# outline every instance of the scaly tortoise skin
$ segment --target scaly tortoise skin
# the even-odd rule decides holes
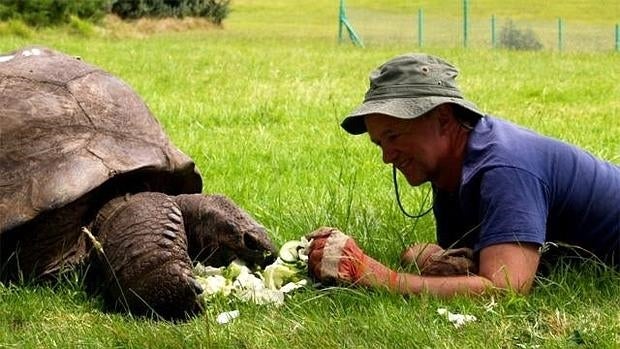
[[[67,55],[44,47],[28,47],[0,56],[0,218],[0,280],[9,281],[24,278],[39,280],[53,278],[63,271],[81,265],[88,265],[88,281],[103,292],[106,306],[135,314],[156,315],[168,319],[183,318],[202,310],[196,296],[202,291],[192,276],[192,259],[214,266],[223,265],[238,257],[251,264],[265,265],[275,258],[275,249],[265,229],[232,201],[221,195],[203,195],[201,176],[193,161],[172,144],[141,98],[124,82],[99,68]],[[101,244],[102,249],[94,248],[94,241]]]

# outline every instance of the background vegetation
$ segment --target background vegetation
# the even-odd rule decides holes
[[[111,12],[123,18],[135,19],[145,17],[178,17],[182,18],[187,16],[202,17],[207,18],[219,25],[228,14],[229,10],[228,6],[231,0],[134,0],[114,0],[111,7]]]
[[[136,19],[146,17],[176,17],[181,18],[189,16],[206,18],[219,25],[228,14],[230,0],[81,0],[77,1],[65,0],[3,0],[0,4],[0,20],[13,20],[22,21],[31,26],[38,27],[44,27],[70,23],[76,19],[97,23],[107,14],[114,14],[124,19]]]
[[[70,22],[72,16],[96,22],[99,20],[108,12],[110,0],[67,1],[65,0],[3,0],[0,4],[0,20],[7,20],[9,19],[20,20],[31,26],[42,27],[61,24]]]
[[[105,18],[103,26],[65,27],[45,29],[22,28],[23,33],[7,24],[0,25],[0,51],[7,52],[24,45],[41,44],[79,56],[114,73],[132,85],[152,109],[175,144],[194,159],[204,175],[204,191],[225,193],[263,222],[277,244],[298,237],[323,225],[335,226],[353,236],[367,253],[396,269],[399,253],[409,242],[434,240],[434,223],[431,216],[415,221],[404,218],[395,206],[389,167],[382,164],[379,150],[364,136],[350,137],[338,127],[342,117],[359,103],[367,87],[367,72],[392,56],[417,49],[409,42],[378,41],[364,50],[336,42],[337,3],[325,0],[300,3],[287,0],[236,0],[231,3],[231,14],[222,27],[186,20],[131,23]],[[82,290],[79,274],[69,275],[60,284],[45,286],[27,283],[0,286],[0,347],[39,348],[43,347],[272,348],[615,348],[620,347],[620,275],[592,263],[580,267],[558,267],[548,276],[539,278],[532,294],[527,297],[513,295],[445,300],[426,296],[402,297],[379,290],[337,288],[299,291],[282,307],[258,306],[225,300],[215,301],[203,315],[183,324],[157,322],[102,312],[99,299],[90,299]],[[620,164],[620,56],[613,52],[520,52],[474,48],[466,49],[428,46],[424,50],[450,60],[461,69],[460,85],[468,97],[484,110],[543,133],[576,144],[612,162]],[[585,11],[579,3],[552,3],[544,5],[585,22],[617,19],[617,8],[596,2]],[[457,329],[436,313],[438,307],[477,316],[478,321]],[[548,16],[539,3],[527,0],[516,4],[494,4],[494,10],[519,15],[518,5],[528,9],[530,16]],[[408,1],[358,1],[353,5],[372,11],[398,12]],[[426,188],[409,188],[402,182],[405,207],[417,211]],[[226,327],[215,323],[216,314],[238,308],[242,315]],[[425,7],[445,8],[445,2],[427,1]],[[458,11],[446,11],[446,18],[456,20]],[[477,1],[475,6],[491,6],[489,1]]]

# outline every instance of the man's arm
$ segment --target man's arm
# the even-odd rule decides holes
[[[365,254],[350,237],[339,232],[331,235],[316,236],[312,244],[309,256],[309,263],[312,274],[319,278],[328,277],[341,281],[369,287],[386,287],[392,291],[404,294],[413,294],[428,293],[440,296],[448,297],[461,294],[481,294],[491,288],[506,289],[512,289],[519,293],[528,293],[534,280],[539,261],[539,255],[537,246],[533,244],[506,243],[488,246],[480,251],[479,271],[478,275],[460,276],[422,276],[404,273],[398,273]],[[336,249],[330,247],[339,242],[344,247]],[[335,269],[326,273],[324,266]],[[338,255],[333,255],[336,250]]]
[[[519,293],[525,294],[529,292],[535,276],[539,261],[539,255],[537,246],[532,244],[507,243],[489,246],[480,251],[480,262],[478,275],[459,276],[422,276],[404,273],[397,273],[375,260],[367,256],[366,270],[356,284],[373,287],[386,286],[393,291],[405,294],[412,294],[427,293],[447,297],[462,294],[481,294],[490,288],[511,289]]]

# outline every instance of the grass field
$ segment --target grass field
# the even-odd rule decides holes
[[[193,158],[204,176],[204,192],[225,193],[263,222],[278,245],[324,225],[335,226],[355,237],[361,247],[370,255],[395,268],[400,252],[410,241],[433,241],[435,225],[431,216],[415,222],[403,217],[395,204],[389,168],[381,163],[380,151],[365,136],[351,137],[339,128],[340,119],[360,102],[366,89],[368,71],[392,56],[416,49],[407,43],[385,43],[362,49],[336,43],[336,1],[318,0],[312,2],[237,0],[232,3],[233,12],[223,27],[143,35],[95,30],[88,36],[73,34],[75,28],[36,31],[24,36],[6,34],[0,37],[0,51],[5,52],[27,44],[42,44],[75,54],[114,73],[132,85],[149,105],[176,145]],[[513,295],[445,300],[427,296],[403,297],[378,290],[339,288],[299,291],[282,307],[258,306],[219,299],[201,316],[182,324],[149,321],[102,312],[100,301],[91,299],[81,290],[79,275],[69,275],[66,281],[48,287],[28,284],[0,286],[0,347],[31,348],[61,347],[178,348],[620,348],[620,275],[591,264],[579,268],[556,268],[550,276],[538,279],[533,293],[527,297]],[[426,49],[455,63],[461,69],[460,84],[467,97],[488,112],[580,146],[612,162],[620,162],[620,54],[611,52],[517,52],[482,49],[437,48]],[[579,21],[612,22],[604,5],[592,5],[594,10],[582,11],[578,2],[558,5],[558,10],[578,17]],[[436,313],[437,307],[477,316],[477,321],[457,329]],[[426,189],[408,187],[402,182],[404,204],[414,212]],[[241,316],[225,327],[214,321],[217,313],[239,308]],[[388,10],[377,2],[359,0],[357,8]],[[394,1],[396,10],[407,1]],[[544,8],[536,13],[546,17]]]

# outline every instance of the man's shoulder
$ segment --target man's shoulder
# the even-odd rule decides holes
[[[463,182],[466,182],[479,174],[492,168],[503,167],[516,168],[543,178],[559,171],[561,166],[570,166],[586,157],[591,157],[585,151],[563,141],[547,136],[505,120],[491,116],[487,116],[482,119],[471,132],[467,147],[463,170]]]
[[[539,165],[539,157],[543,155],[540,149],[547,148],[546,139],[532,131],[505,120],[490,116],[483,117],[471,132],[467,147],[463,170],[463,182],[467,182],[476,175],[487,170],[500,167],[517,168],[527,171],[531,171]]]
[[[470,137],[469,150],[480,149],[489,149],[498,152],[502,151],[512,153],[515,151],[531,149],[531,145],[541,144],[545,146],[558,141],[546,136],[545,136],[525,127],[497,117],[487,115],[483,118],[480,121],[472,131]]]

